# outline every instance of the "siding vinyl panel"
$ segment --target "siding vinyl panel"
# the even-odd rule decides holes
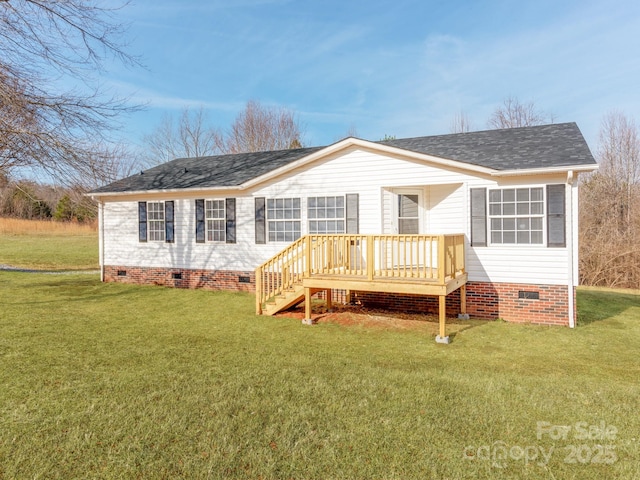
[[[499,247],[494,246],[478,248],[467,247],[467,270],[469,274],[469,281],[489,281],[498,282],[552,284],[566,284],[568,280],[567,271],[568,256],[566,249],[551,249],[543,247]]]
[[[382,218],[391,218],[393,195],[385,188],[427,186],[425,201],[429,209],[426,230],[469,234],[468,189],[480,187],[492,188],[498,185],[496,181],[423,165],[416,162],[387,157],[359,150],[353,150],[310,166],[307,170],[280,177],[274,183],[254,189],[245,196],[236,196],[236,244],[195,243],[195,198],[216,198],[201,192],[175,201],[175,245],[158,242],[138,243],[138,201],[105,202],[105,265],[172,266],[179,268],[250,270],[284,248],[284,243],[255,244],[255,197],[302,197],[302,231],[306,233],[306,197],[359,193],[359,229],[361,233],[389,233],[387,224],[383,227]],[[471,248],[467,245],[467,265],[471,280],[540,283],[562,283],[567,280],[567,248],[520,247],[516,248],[492,247]],[[516,184],[523,179],[509,179],[509,184]],[[531,183],[543,183],[541,179],[532,178]]]
[[[453,171],[444,170],[417,162],[404,160],[376,154],[366,151],[354,149],[309,166],[306,170],[288,174],[279,178],[273,183],[255,190],[252,194],[259,197],[302,197],[329,195],[343,195],[347,193],[359,193],[360,209],[359,213],[360,233],[378,233],[382,230],[386,233],[392,233],[391,227],[388,223],[392,213],[392,200],[385,188],[420,187],[426,184],[436,184],[455,183],[459,185],[466,179],[471,180],[476,178]],[[382,208],[385,214],[381,218]]]
[[[427,225],[426,232],[434,234],[448,234],[465,233],[467,229],[467,213],[468,209],[467,204],[466,191],[465,187],[459,184],[452,185],[437,185],[428,187],[428,202]]]

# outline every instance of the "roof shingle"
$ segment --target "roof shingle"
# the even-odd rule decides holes
[[[595,161],[576,123],[565,123],[539,126],[412,138],[375,142],[406,150],[498,170],[526,169],[585,165],[593,165]],[[311,147],[298,149],[176,159],[94,190],[90,193],[111,193],[158,190],[227,187],[235,187],[321,150],[326,147]]]

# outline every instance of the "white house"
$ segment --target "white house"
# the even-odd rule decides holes
[[[100,262],[103,280],[213,289],[258,290],[257,311],[272,313],[320,290],[344,289],[357,301],[422,309],[445,307],[452,313],[464,311],[474,317],[575,326],[575,287],[578,277],[578,174],[598,168],[575,122],[540,126],[373,142],[350,137],[329,146],[279,151],[177,159],[90,192],[99,203]],[[277,305],[267,306],[293,286],[296,292]]]

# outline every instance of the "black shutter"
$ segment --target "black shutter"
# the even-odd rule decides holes
[[[165,243],[174,243],[174,201],[165,201]]]
[[[255,200],[255,244],[266,244],[266,226],[265,197],[256,197]]]
[[[487,227],[486,188],[471,188],[470,192],[471,228],[471,246],[487,246]]]
[[[147,203],[142,201],[138,203],[139,225],[139,242],[147,242]]]
[[[205,243],[205,236],[206,232],[205,227],[205,203],[204,199],[195,199],[195,213],[196,229],[195,233],[196,237],[196,243]]]
[[[225,200],[226,218],[226,243],[236,243],[236,198],[228,198]]]
[[[359,194],[346,194],[346,229],[345,233],[352,234],[359,234]]]
[[[565,184],[557,184],[555,185],[547,185],[547,246],[552,247],[566,247],[566,234],[565,229],[566,225],[565,218]]]

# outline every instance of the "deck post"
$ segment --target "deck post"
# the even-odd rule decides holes
[[[367,253],[367,275],[369,281],[373,281],[374,277],[374,269],[375,271],[374,258],[375,258],[374,253],[375,246],[374,237],[369,234],[366,238],[367,250],[366,255]]]
[[[332,289],[326,289],[325,292],[326,301],[326,305],[327,311],[330,311],[332,308]]]
[[[305,259],[304,266],[305,264],[304,274],[305,278],[309,278],[311,274],[311,255],[312,251],[311,244],[311,237],[308,235],[304,237],[305,245],[304,244],[305,252]]]
[[[262,269],[258,267],[255,271],[255,284],[256,306],[256,315],[262,315]]]
[[[448,336],[446,336],[446,295],[439,295],[439,335],[436,336],[436,342],[439,343],[449,344],[450,340]]]
[[[302,323],[308,325],[312,325],[313,323],[311,316],[311,290],[308,286],[304,288],[305,300],[305,317],[302,321]]]
[[[446,254],[445,235],[438,235],[438,278],[440,286],[445,284],[446,270]]]
[[[469,315],[467,314],[466,295],[466,284],[465,284],[460,287],[460,312],[458,316],[458,318],[463,320],[467,320],[469,319]]]

